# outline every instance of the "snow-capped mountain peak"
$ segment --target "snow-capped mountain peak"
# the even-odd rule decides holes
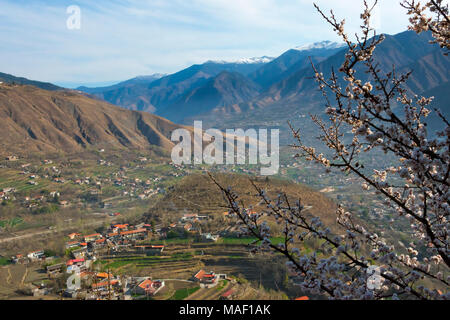
[[[156,73],[155,74],[147,75],[140,75],[135,77],[134,79],[137,80],[144,80],[155,79],[155,80],[159,79],[168,75],[169,74]]]
[[[345,43],[338,43],[330,41],[326,41],[318,42],[307,44],[302,45],[294,48],[295,50],[304,51],[318,49],[337,49],[345,46]]]
[[[276,58],[265,56],[261,56],[263,57],[244,58],[233,61],[227,61],[223,60],[215,61],[211,60],[206,62],[208,63],[227,64],[232,64],[230,63],[239,64],[259,64],[266,63],[270,62]]]
[[[237,61],[239,63],[253,64],[258,63],[268,63],[275,59],[276,58],[265,56],[261,57],[245,58],[244,58]]]

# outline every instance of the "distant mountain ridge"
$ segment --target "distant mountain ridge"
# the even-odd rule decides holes
[[[112,86],[100,88],[93,88],[79,87],[78,90],[88,93],[108,102],[133,110],[146,111],[166,117],[172,121],[183,122],[183,118],[189,119],[196,115],[210,112],[216,109],[229,107],[239,109],[238,104],[250,101],[276,83],[286,78],[292,74],[310,65],[311,61],[317,63],[329,57],[342,49],[342,44],[329,41],[324,41],[316,43],[305,45],[289,50],[277,58],[265,56],[231,61],[208,61],[202,64],[194,65],[171,75],[162,76],[156,79],[152,76],[138,80],[137,78],[128,80]],[[211,84],[215,81],[216,83],[223,82],[224,78],[216,79],[222,72],[238,73],[242,76],[238,81],[244,86],[239,95],[234,85],[224,86],[232,89],[229,93],[224,89],[219,91]]]
[[[33,85],[33,86],[46,90],[54,91],[63,89],[63,88],[47,82],[43,82],[31,80],[21,77],[17,77],[9,74],[3,73],[0,72],[0,82],[3,82],[13,84]]]
[[[324,114],[324,100],[314,79],[314,71],[310,65],[283,76],[281,80],[273,84],[253,99],[235,106],[228,106],[224,108],[216,108],[209,113],[201,116],[196,120],[203,120],[205,126],[224,128],[231,126],[236,127],[247,127],[250,123],[254,126],[277,127],[281,129],[281,134],[287,138],[291,138],[291,133],[287,126],[288,119],[294,126],[301,128],[311,136],[315,136],[308,114]],[[387,34],[385,41],[377,47],[374,56],[382,73],[390,72],[393,65],[395,65],[397,74],[414,71],[405,86],[411,94],[424,95],[431,93],[436,97],[432,106],[439,106],[444,114],[450,116],[450,108],[448,104],[450,97],[450,91],[446,90],[450,79],[450,58],[444,55],[438,45],[430,45],[431,35],[427,33],[417,34],[411,31],[407,31],[393,36]],[[325,78],[329,77],[332,68],[336,69],[344,62],[345,49],[339,49],[336,53],[315,63],[316,68],[324,74]],[[356,76],[364,81],[369,77],[359,66],[356,70]],[[193,119],[188,119],[184,123],[189,123]],[[430,119],[430,123],[434,123],[434,119]],[[262,68],[268,68],[268,64]]]
[[[112,90],[126,86],[131,86],[139,84],[149,84],[167,75],[163,74],[156,73],[156,74],[142,76],[138,76],[134,78],[108,86],[104,87],[96,87],[90,88],[92,87],[81,86],[75,89],[77,90],[85,92],[91,94],[100,93],[106,91]]]
[[[94,95],[101,99],[116,105],[132,110],[145,111],[158,114],[181,98],[190,91],[200,87],[223,71],[236,72],[246,75],[253,72],[266,63],[267,57],[261,60],[231,62],[221,61],[219,62],[209,61],[203,64],[194,65],[190,67],[173,74],[165,76],[155,80],[143,81],[138,82],[129,80],[114,86],[103,88],[77,88],[80,90]]]

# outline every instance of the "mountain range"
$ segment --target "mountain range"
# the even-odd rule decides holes
[[[194,65],[177,73],[157,78],[151,76],[141,81],[131,80],[123,82],[115,86],[100,88],[89,88],[81,87],[77,89],[94,95],[101,99],[128,109],[157,113],[166,107],[182,99],[187,93],[204,85],[211,79],[225,71],[232,72],[236,72],[245,75],[255,71],[260,67],[266,63],[269,59],[256,59],[248,61],[245,60],[236,62],[210,61],[199,65]]]
[[[329,41],[325,41],[289,50],[277,58],[266,57],[243,59],[234,62],[220,61],[208,61],[202,64],[192,66],[174,74],[160,77],[148,76],[148,80],[137,82],[133,79],[109,87],[93,88],[79,87],[78,90],[91,94],[108,102],[130,109],[151,112],[168,118],[173,121],[184,122],[183,119],[198,115],[221,107],[230,106],[249,101],[262,93],[275,83],[310,65],[309,56],[316,64],[342,49],[342,45]],[[242,93],[236,89],[243,85]],[[232,89],[229,93],[226,88]]]
[[[286,120],[298,120],[298,124],[302,124],[302,117],[309,112],[320,113],[324,103],[313,77],[312,62],[324,75],[329,75],[332,68],[336,69],[342,64],[346,50],[343,44],[324,41],[291,49],[276,58],[245,59],[235,62],[209,61],[204,64],[192,66],[172,75],[164,76],[156,80],[151,79],[146,83],[126,85],[120,84],[114,88],[79,89],[112,103],[127,108],[148,111],[179,123],[192,125],[193,120],[202,120],[210,127],[225,128],[230,125],[243,127],[254,126],[285,126]],[[435,104],[446,107],[450,92],[440,89],[450,80],[449,69],[449,58],[443,55],[438,46],[428,44],[432,36],[428,33],[416,34],[410,30],[396,35],[386,35],[386,40],[375,50],[375,58],[378,63],[382,73],[388,73],[394,64],[398,73],[412,70],[413,73],[406,86],[415,94],[436,93]],[[364,80],[368,78],[363,70],[357,69],[358,76]],[[449,111],[445,107],[444,114]]]
[[[266,57],[246,59],[231,62],[223,61],[210,61],[192,66],[171,75],[158,74],[147,76],[141,76],[107,87],[94,88],[80,87],[75,90],[67,90],[49,83],[34,81],[0,73],[0,82],[14,83],[0,86],[0,111],[3,125],[0,132],[5,138],[1,143],[4,148],[42,151],[53,150],[70,150],[106,144],[119,148],[146,148],[157,146],[168,150],[172,145],[169,133],[180,125],[192,125],[194,120],[203,120],[204,128],[213,127],[221,129],[230,128],[268,127],[281,129],[282,143],[286,143],[291,135],[287,125],[288,119],[295,126],[303,129],[303,133],[310,138],[315,136],[316,130],[307,117],[308,113],[319,114],[323,113],[324,100],[317,88],[311,63],[327,77],[333,68],[337,69],[342,64],[346,51],[342,44],[325,41],[291,49],[276,58]],[[450,95],[450,61],[437,45],[429,45],[432,36],[428,33],[416,34],[410,30],[396,35],[387,35],[383,43],[377,47],[374,56],[382,73],[388,73],[394,64],[398,73],[413,72],[406,85],[412,94],[420,94],[436,97],[432,105],[440,108],[447,116],[450,112],[448,105]],[[366,80],[368,76],[363,70],[356,68],[357,77]]]

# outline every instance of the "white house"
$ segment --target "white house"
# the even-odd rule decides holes
[[[39,251],[32,252],[27,255],[27,257],[31,259],[32,260],[37,260],[41,259],[44,255],[44,251],[42,250],[37,250]]]

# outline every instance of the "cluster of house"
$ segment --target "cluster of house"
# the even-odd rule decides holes
[[[78,272],[80,279],[80,286],[78,287],[65,289],[64,295],[73,298],[96,299],[119,299],[130,300],[144,296],[152,296],[158,293],[161,289],[165,287],[165,282],[162,280],[154,280],[149,277],[121,277],[105,272],[93,272],[81,267]]]
[[[29,179],[26,183],[33,186],[40,186],[41,182],[39,178],[47,179],[60,184],[64,184],[68,182],[78,185],[88,185],[99,189],[104,185],[114,185],[122,188],[121,195],[125,197],[132,197],[141,200],[147,200],[160,193],[165,193],[164,189],[153,185],[162,181],[165,176],[155,177],[148,179],[131,178],[127,177],[127,171],[132,167],[121,166],[119,170],[115,172],[110,176],[106,177],[63,177],[61,169],[54,165],[52,160],[45,160],[40,163],[47,166],[42,167],[34,166],[30,163],[21,165],[23,170],[20,174],[24,175],[28,175]],[[139,163],[136,168],[144,166],[142,165],[150,160],[145,157],[139,157],[135,160]],[[39,201],[30,201],[34,203],[22,203],[23,206],[28,208],[37,207]],[[20,160],[18,156],[12,155],[5,158],[7,161],[12,162]],[[106,166],[112,166],[111,162],[99,159],[98,164]],[[72,204],[64,200],[60,205],[64,207],[68,207]],[[4,193],[0,195],[0,200],[9,200],[7,195]],[[62,168],[68,164],[62,163],[58,166]],[[37,171],[41,177],[37,176]],[[32,168],[36,169],[34,172]],[[10,200],[17,200],[15,198]]]
[[[155,231],[162,239],[166,238],[170,231],[174,231],[180,233],[184,231],[187,231],[191,233],[196,234],[200,237],[202,241],[209,242],[217,242],[221,236],[230,236],[234,237],[241,236],[242,233],[239,226],[234,223],[228,226],[224,226],[222,230],[219,234],[214,234],[209,232],[205,233],[202,232],[202,223],[208,221],[212,217],[208,215],[202,215],[195,213],[188,213],[190,214],[185,214],[176,222],[170,224],[169,226],[163,227],[159,225],[155,226]],[[223,214],[228,218],[232,218],[237,216],[235,215],[226,213]]]
[[[24,264],[32,262],[44,261],[48,258],[51,258],[46,256],[44,250],[38,250],[29,253],[25,255],[21,254],[18,254],[12,257],[11,256],[11,261],[16,264]]]
[[[121,173],[114,181],[114,185],[118,187],[129,187],[121,193],[124,196],[137,197],[138,199],[143,200],[150,198],[155,195],[159,193],[163,193],[165,191],[159,187],[155,189],[150,187],[156,182],[160,182],[160,178],[157,177],[143,181],[141,179],[137,178],[129,180],[127,176]]]
[[[73,274],[77,274],[83,284],[82,288],[72,288],[68,289],[64,292],[65,296],[76,298],[91,299],[112,299],[121,298],[130,299],[135,295],[154,295],[165,286],[164,281],[157,280],[153,280],[149,278],[131,278],[121,279],[114,275],[105,273],[92,271],[92,264],[97,260],[97,256],[105,253],[112,254],[115,252],[123,251],[135,253],[156,254],[162,253],[164,249],[164,245],[142,245],[136,244],[136,240],[145,240],[152,228],[151,225],[143,223],[138,225],[133,226],[125,223],[113,224],[104,232],[85,235],[75,232],[68,235],[69,240],[65,246],[70,257],[66,262],[50,265],[46,267],[47,274],[51,279],[64,273]],[[44,259],[44,253],[42,250],[28,254],[28,259],[35,261]],[[20,254],[16,257],[20,258]]]
[[[100,159],[98,160],[98,164],[103,166],[107,166],[109,167],[113,165],[112,162],[107,161]]]
[[[200,215],[196,213],[191,213],[189,214],[185,214],[179,219],[177,223],[172,223],[169,227],[165,228],[165,231],[173,229],[187,231],[187,232],[196,233],[200,235],[204,241],[212,241],[216,242],[219,238],[219,235],[208,233],[201,233],[201,223],[209,220],[211,216],[205,215]],[[159,234],[163,237],[164,237],[164,234]]]
[[[166,286],[164,280],[154,280],[149,277],[121,277],[105,272],[94,272],[86,270],[79,271],[80,282],[80,286],[68,289],[65,290],[64,295],[67,297],[90,300],[109,299],[107,300],[118,299],[131,300],[146,296],[153,296]]]
[[[69,240],[65,245],[66,250],[70,253],[71,259],[66,262],[67,273],[71,273],[73,268],[84,268],[88,266],[90,260],[96,261],[95,255],[103,249],[112,253],[125,250],[144,251],[148,253],[160,253],[164,250],[164,246],[144,246],[136,245],[135,242],[139,240],[146,240],[152,229],[150,224],[141,223],[141,224],[134,226],[127,224],[112,224],[103,234],[99,233],[84,235],[84,236],[79,233],[72,233],[68,235]],[[26,255],[18,254],[12,257],[11,261],[15,263],[23,263],[44,261],[47,258],[43,250],[37,250]],[[61,264],[60,268],[54,267],[50,268],[51,273],[58,273],[63,269]]]
[[[22,203],[25,207],[30,208],[37,207],[40,203],[51,200],[54,200],[60,197],[62,195],[57,191],[53,191],[48,193],[47,197],[41,194],[33,196],[25,196],[23,199],[23,203]],[[61,205],[63,201],[62,201],[57,202]]]
[[[128,248],[132,247],[135,241],[146,240],[149,234],[152,230],[152,226],[149,224],[141,223],[141,224],[134,226],[127,224],[112,224],[103,234],[98,233],[82,236],[78,233],[73,233],[68,236],[72,241],[66,243],[66,249],[70,250],[73,257],[76,258],[84,258],[86,254],[106,248],[111,252],[115,252],[119,251],[123,248]]]

